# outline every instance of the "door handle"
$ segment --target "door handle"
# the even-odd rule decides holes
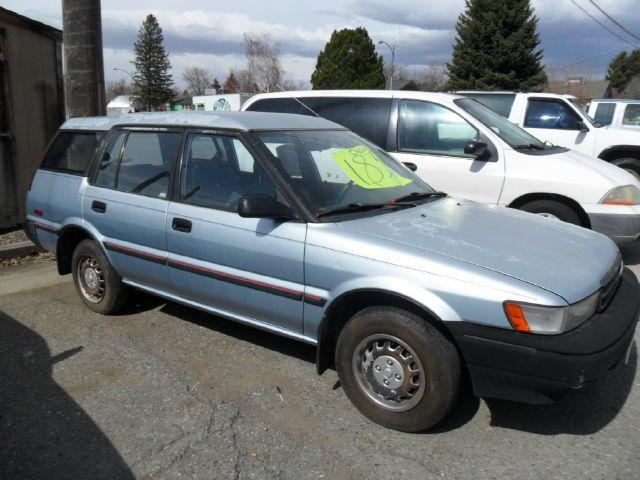
[[[177,218],[173,218],[172,223],[172,229],[179,232],[183,232],[187,233],[191,232],[192,228],[192,222],[188,220],[175,217]]]
[[[417,170],[417,166],[415,163],[409,162],[402,162],[407,168],[414,172]]]
[[[98,213],[105,213],[106,211],[107,206],[105,202],[97,201],[93,201],[91,207],[92,210]]]

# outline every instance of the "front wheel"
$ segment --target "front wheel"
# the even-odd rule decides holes
[[[370,307],[359,312],[351,318],[340,333],[336,350],[336,366],[341,383],[349,399],[360,412],[373,421],[388,428],[409,432],[426,430],[441,421],[454,405],[457,397],[460,380],[460,361],[455,347],[435,327],[415,314],[397,308],[387,307]]]
[[[520,210],[563,221],[575,225],[582,226],[582,222],[578,213],[574,209],[567,205],[553,200],[537,200],[525,204],[519,207]]]
[[[72,254],[72,273],[75,286],[85,306],[96,313],[107,314],[116,313],[125,304],[128,294],[127,287],[123,284],[119,275],[113,268],[99,246],[94,241],[86,239],[79,243]]]
[[[640,159],[632,158],[619,158],[611,161],[612,164],[617,166],[626,170],[640,180]]]

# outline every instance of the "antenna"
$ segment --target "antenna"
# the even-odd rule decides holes
[[[291,98],[297,102],[317,117],[321,117],[320,115],[305,104],[300,100],[294,96],[289,97]],[[283,92],[288,92],[288,91],[284,89],[281,85],[277,84],[275,85]]]

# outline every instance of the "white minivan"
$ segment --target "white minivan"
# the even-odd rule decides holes
[[[619,242],[635,240],[640,236],[640,181],[629,172],[605,162],[565,148],[547,145],[475,100],[452,94],[400,91],[339,90],[335,91],[302,91],[260,94],[253,97],[244,104],[242,110],[318,115],[343,125],[384,149],[417,173],[433,186],[454,196],[491,204],[511,207],[576,224],[605,234]]]

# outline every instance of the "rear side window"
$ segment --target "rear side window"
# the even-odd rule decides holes
[[[359,98],[343,97],[305,98],[298,99],[322,117],[339,124],[355,132],[383,149],[386,148],[391,106],[391,99],[383,98]]]
[[[63,132],[57,135],[52,145],[46,154],[41,165],[43,169],[75,174],[83,174],[91,159],[104,132],[91,131],[83,132]]]
[[[594,117],[594,121],[602,125],[610,125],[612,121],[616,107],[614,103],[601,103],[597,105]]]
[[[505,118],[509,118],[513,104],[515,100],[515,94],[479,94],[462,94],[465,96],[476,100],[479,102]]]
[[[298,102],[291,98],[270,98],[259,100],[251,104],[246,111],[273,112],[278,113],[305,114],[312,115],[312,113]]]
[[[528,108],[525,119],[525,127],[532,128],[554,129],[575,130],[579,130],[578,124],[582,120],[565,102],[553,100],[539,99],[530,99]]]
[[[623,124],[625,125],[640,126],[640,104],[631,104],[626,106],[623,118]]]

